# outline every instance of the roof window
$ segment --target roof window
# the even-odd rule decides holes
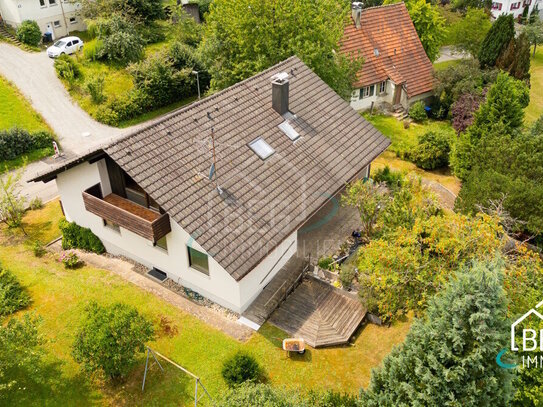
[[[300,139],[300,134],[296,131],[288,121],[285,121],[278,126],[281,131],[287,135],[291,141],[296,141],[299,137]]]
[[[248,145],[260,158],[264,160],[271,156],[275,151],[262,137],[258,137],[258,138],[249,143]]]

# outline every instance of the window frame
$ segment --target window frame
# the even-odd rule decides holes
[[[46,0],[48,1],[48,6],[50,7],[55,6],[59,5],[58,4],[57,0]]]
[[[46,8],[47,6],[47,1],[45,0],[39,0],[40,8]]]
[[[61,20],[55,20],[57,21],[53,21],[53,27],[56,28],[60,28],[62,27],[60,21]]]
[[[155,243],[154,241],[154,246],[159,249],[167,253],[168,253],[167,237],[165,236],[164,236],[158,240]],[[163,244],[161,243],[162,241],[163,243]]]
[[[210,276],[209,265],[209,256],[206,254],[188,245],[187,246],[188,258],[189,266],[190,268],[208,276]],[[194,263],[192,254],[191,253],[192,251],[197,253],[205,257],[207,265],[207,270],[206,268]]]
[[[379,93],[382,94],[386,93],[387,85],[387,81],[385,80],[386,81],[382,81],[379,86]]]
[[[77,20],[76,17],[70,17],[69,20],[70,24],[77,24]]]

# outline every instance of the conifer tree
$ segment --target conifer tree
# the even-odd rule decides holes
[[[511,373],[495,364],[496,353],[508,343],[509,324],[506,319],[507,307],[506,296],[501,283],[503,266],[499,260],[491,263],[476,263],[468,270],[458,273],[457,278],[449,283],[448,287],[431,301],[425,319],[416,319],[403,345],[395,349],[385,358],[381,367],[373,371],[369,387],[362,396],[365,406],[506,406],[512,396]]]
[[[494,23],[484,39],[479,52],[479,61],[482,68],[491,67],[495,66],[496,61],[514,37],[515,33],[514,24],[514,20],[512,15],[501,15]]]

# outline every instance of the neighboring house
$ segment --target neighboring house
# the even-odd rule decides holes
[[[531,13],[535,9],[541,10],[543,2],[543,0],[524,0],[520,1],[516,0],[501,0],[497,1],[493,1],[491,7],[491,13],[494,18],[498,18],[500,15],[504,15],[509,14],[513,15],[515,19],[519,19],[522,15],[525,8],[528,8],[528,17]]]
[[[361,3],[355,2],[352,6],[352,21],[345,27],[342,43],[342,52],[362,56],[364,60],[363,67],[357,76],[357,80],[353,85],[354,90],[351,99],[351,106],[357,110],[366,110],[373,106],[388,105],[401,105],[406,109],[416,101],[428,98],[432,95],[433,83],[433,67],[424,50],[404,3],[400,3],[384,6],[361,9]]]
[[[364,119],[295,56],[268,70],[150,123],[143,128],[117,141],[65,162],[33,180],[47,182],[55,178],[66,218],[90,229],[102,240],[108,252],[128,257],[150,268],[155,267],[177,282],[236,312],[243,312],[277,273],[297,251],[298,230],[351,180],[368,176],[370,163],[390,144],[389,140]]]
[[[68,35],[73,31],[82,31],[86,29],[84,22],[78,12],[80,8],[80,4],[64,0],[0,0],[0,19],[5,23],[15,28],[20,25],[23,20],[33,20],[37,22],[43,34],[47,32],[53,34],[53,39],[59,38]]]

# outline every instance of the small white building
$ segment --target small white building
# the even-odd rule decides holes
[[[236,312],[242,313],[297,251],[298,230],[351,180],[368,176],[370,164],[391,142],[363,118],[295,56],[264,72],[152,122],[143,128],[117,141],[65,162],[36,177],[34,181],[56,180],[66,218],[92,230],[102,241],[109,253],[124,255],[150,268],[158,269],[165,276]]]
[[[24,20],[35,20],[43,33],[49,32],[53,35],[53,39],[63,37],[74,31],[82,31],[86,29],[85,23],[79,14],[80,4],[64,0],[0,0],[0,19],[6,24],[15,28],[19,26]]]
[[[543,0],[496,0],[492,2],[491,9],[491,13],[494,18],[498,18],[499,16],[504,15],[511,14],[517,21],[523,14],[526,7],[528,9],[527,13],[528,17],[532,13],[534,9],[541,10],[542,6]]]
[[[385,104],[392,106],[400,105],[406,110],[414,102],[432,97],[433,83],[433,66],[426,54],[404,3],[362,9],[362,3],[354,2],[352,6],[352,18],[345,28],[341,48],[344,54],[363,57],[364,61],[361,71],[358,73],[351,99],[351,106],[357,110],[365,110]]]

